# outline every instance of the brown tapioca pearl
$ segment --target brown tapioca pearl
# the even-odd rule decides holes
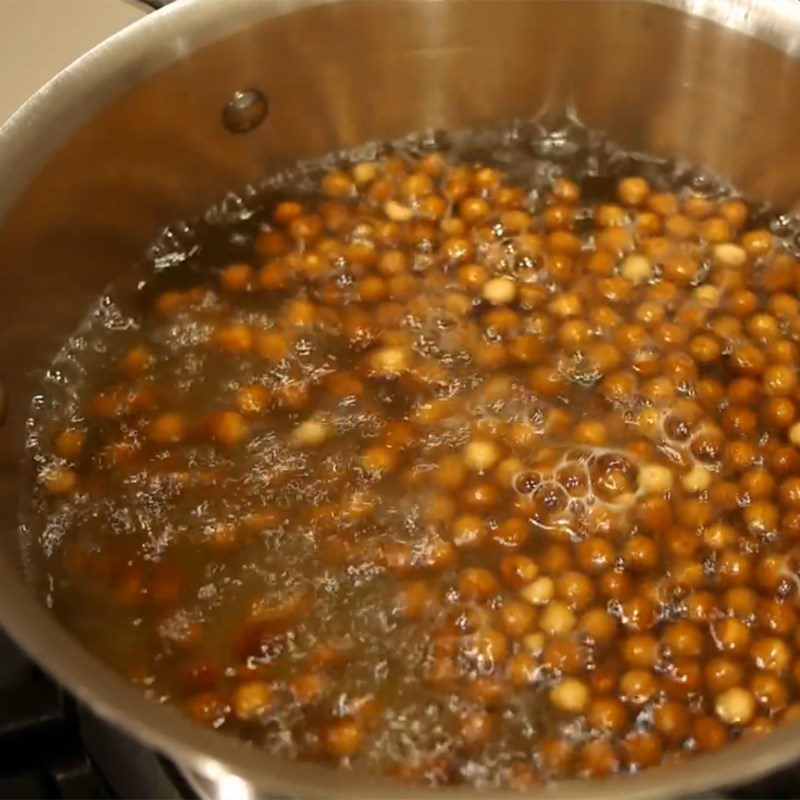
[[[624,274],[621,276],[614,276],[598,279],[596,286],[599,295],[610,304],[622,304],[630,302],[634,295],[634,282],[632,278]]]
[[[767,357],[771,362],[776,363],[793,365],[797,362],[800,351],[795,343],[786,339],[781,338],[770,341],[767,346]]]
[[[749,651],[751,640],[750,629],[740,620],[733,617],[728,617],[724,619],[711,622],[711,633],[718,649],[724,653],[735,656],[743,656]]]
[[[659,648],[658,641],[652,636],[648,634],[632,634],[625,639],[622,644],[621,651],[624,659],[631,667],[644,668],[651,668],[656,664],[659,658]]]
[[[755,412],[749,408],[742,406],[730,406],[722,412],[720,420],[724,431],[730,436],[739,437],[743,438],[752,435],[756,428],[757,424],[757,416]]]
[[[363,743],[364,733],[362,725],[353,719],[344,718],[324,729],[324,736],[325,748],[329,755],[336,758],[348,758],[353,756],[360,750]]]
[[[516,209],[510,209],[501,212],[499,219],[501,225],[505,233],[509,235],[518,235],[529,229],[532,223],[532,218],[527,212]],[[503,204],[499,204],[501,208]]]
[[[620,757],[617,746],[614,742],[604,739],[593,739],[584,743],[581,748],[578,761],[578,772],[594,777],[599,777],[618,772],[621,765]]]
[[[747,317],[754,313],[759,305],[759,300],[757,295],[753,292],[749,290],[740,289],[729,294],[724,305],[727,311],[735,317],[742,318]]]
[[[559,327],[557,336],[560,344],[564,347],[570,349],[578,349],[588,341],[591,335],[590,327],[584,320],[576,319],[570,319],[563,322]]]
[[[578,622],[578,629],[587,635],[596,644],[605,646],[610,644],[614,639],[618,630],[618,620],[603,608],[595,607],[585,612]]]
[[[756,534],[765,534],[777,529],[780,516],[778,508],[773,504],[767,501],[759,500],[746,507],[742,513],[745,524],[749,532]]]
[[[663,358],[662,365],[665,376],[672,380],[676,384],[694,383],[697,379],[698,375],[698,369],[696,364],[689,355],[682,353],[674,352],[667,355]],[[681,345],[685,341],[685,337],[681,336]]]
[[[497,528],[492,532],[491,537],[494,542],[499,545],[506,548],[515,549],[523,546],[530,536],[530,526],[526,519],[519,517],[513,517],[499,524]]]
[[[756,313],[746,319],[745,324],[745,329],[750,336],[755,339],[766,340],[772,339],[778,337],[780,332],[777,321],[772,315],[761,313]]]
[[[670,570],[675,585],[685,590],[691,590],[698,589],[704,585],[706,578],[702,562],[689,558],[677,558],[670,564]]]
[[[703,672],[705,684],[710,691],[716,694],[741,684],[744,678],[744,670],[740,662],[728,657],[716,657],[709,660],[704,667]]]
[[[739,497],[740,493],[738,485],[731,481],[719,481],[712,484],[709,491],[709,498],[714,507],[721,511],[732,511],[739,508]]]
[[[76,472],[70,469],[63,467],[53,467],[45,470],[41,473],[40,479],[47,492],[52,495],[64,495],[69,494],[77,488],[79,483],[79,478]]]
[[[227,716],[230,711],[230,705],[219,693],[212,691],[197,694],[185,701],[183,709],[196,723],[208,726],[215,726]]]
[[[329,197],[338,198],[346,197],[354,192],[354,183],[350,176],[346,173],[337,169],[324,175],[321,181],[321,188],[324,194]]]
[[[680,744],[687,736],[690,730],[690,716],[686,707],[683,703],[675,701],[666,701],[656,706],[653,711],[653,727],[674,745]]]
[[[639,631],[644,631],[648,630],[652,627],[656,620],[655,607],[652,600],[641,596],[635,596],[623,603],[620,618],[623,624],[628,630]]]
[[[568,230],[572,228],[574,220],[574,208],[565,204],[555,204],[548,207],[544,210],[543,217],[545,228],[550,231],[560,229]]]
[[[758,455],[756,448],[752,443],[744,441],[731,441],[726,445],[723,457],[724,464],[730,469],[737,471],[743,471],[750,468],[756,459]]]
[[[671,699],[686,702],[695,694],[702,689],[702,671],[700,665],[695,661],[683,658],[674,661],[662,677],[662,682],[666,696]]]
[[[575,547],[576,564],[585,572],[592,574],[598,574],[607,570],[614,566],[616,556],[613,546],[605,539],[595,536],[579,542]]]
[[[320,670],[314,670],[310,672],[303,672],[293,677],[289,685],[291,691],[298,703],[309,704],[315,702],[333,687],[333,682],[330,677]]]
[[[264,259],[272,258],[283,255],[289,251],[291,244],[289,238],[282,232],[276,231],[263,230],[258,235],[255,241],[254,246],[257,254]],[[301,218],[302,214],[297,217]]]
[[[795,473],[800,467],[800,453],[797,448],[789,445],[790,446],[779,446],[768,452],[767,458],[769,467],[773,473],[780,476]]]
[[[512,686],[519,689],[529,686],[535,682],[538,669],[537,661],[529,655],[525,653],[520,653],[511,657],[506,664],[506,674]]]
[[[650,194],[650,187],[648,183],[644,178],[637,176],[632,176],[621,179],[617,186],[617,195],[623,204],[630,206],[638,207],[645,203]]]
[[[791,538],[796,538],[800,537],[800,509],[790,509],[782,515],[780,523],[780,533],[785,536]]]
[[[574,571],[565,571],[559,575],[556,581],[556,589],[559,597],[564,600],[571,609],[578,611],[587,608],[594,598],[594,587],[590,578],[580,572]]]
[[[768,470],[761,468],[755,468],[749,470],[742,475],[739,481],[740,488],[745,492],[754,500],[764,500],[770,498],[774,494],[776,487],[776,483],[775,479]]]
[[[716,551],[724,550],[733,546],[741,534],[729,524],[716,522],[703,528],[702,533],[702,542],[709,548]]]
[[[784,579],[787,571],[786,566],[786,557],[779,554],[768,554],[760,558],[756,566],[755,575],[755,579],[758,586],[771,592],[775,591]]]
[[[740,228],[745,224],[748,218],[749,214],[746,204],[742,201],[737,199],[728,199],[719,204],[719,214],[734,228]]]
[[[763,673],[755,673],[750,680],[750,688],[757,702],[771,715],[775,714],[783,710],[789,703],[789,693],[785,684],[774,675]]]
[[[563,203],[574,204],[580,200],[581,194],[579,185],[575,182],[565,177],[559,177],[554,180],[551,191],[554,198]]]
[[[641,236],[650,237],[657,237],[663,232],[663,223],[660,217],[652,212],[648,211],[640,211],[633,216],[633,225],[636,230]]]
[[[643,396],[657,406],[666,404],[670,401],[674,400],[676,393],[675,387],[669,379],[660,376],[652,378],[645,383],[642,388],[642,392]]]
[[[732,232],[730,224],[722,217],[710,217],[703,222],[700,226],[699,233],[700,238],[712,244],[728,242],[731,238]]]
[[[779,675],[785,674],[789,668],[791,661],[791,650],[784,640],[775,636],[758,639],[752,644],[751,653],[754,665],[759,669]]]
[[[462,503],[468,510],[478,513],[486,513],[498,505],[502,498],[502,493],[495,483],[491,481],[486,481],[472,484],[463,489],[459,496]]]
[[[569,633],[550,633],[545,630],[545,635],[549,638],[543,648],[541,656],[541,664],[560,675],[570,675],[579,673],[586,665],[586,651],[574,639]]]
[[[499,564],[498,570],[504,585],[509,589],[518,590],[534,581],[539,574],[539,568],[534,560],[526,556],[516,555],[503,557]]]
[[[791,290],[795,285],[797,265],[796,259],[789,252],[776,252],[769,259],[766,268],[762,274],[763,285],[767,292],[771,293]]]
[[[572,564],[572,560],[571,549],[563,545],[557,544],[550,544],[538,555],[538,564],[544,572],[555,576],[564,572],[570,568]]]
[[[798,622],[797,613],[792,606],[790,599],[785,602],[779,602],[778,600],[765,598],[759,602],[757,612],[759,625],[764,630],[777,635],[784,636],[788,635],[795,630]]]
[[[689,558],[697,551],[701,543],[701,540],[698,532],[682,527],[671,527],[664,535],[663,545],[668,553],[681,558]]]
[[[81,456],[86,440],[86,434],[81,431],[74,429],[66,429],[57,436],[54,442],[54,449],[57,455],[65,459],[76,460]]]
[[[548,251],[552,253],[560,253],[572,256],[579,254],[582,248],[582,242],[579,236],[565,230],[553,230],[546,235],[545,242],[545,246]]]
[[[723,348],[722,344],[716,337],[711,334],[700,334],[692,339],[689,344],[689,352],[697,361],[703,364],[710,364],[720,359],[723,352]]]
[[[762,382],[766,393],[771,396],[784,397],[794,392],[797,385],[797,374],[794,366],[787,364],[773,364],[764,369]]]
[[[748,232],[743,235],[741,239],[741,245],[749,255],[754,258],[758,258],[764,256],[772,249],[773,243],[773,238],[769,231],[765,229],[757,229]]]
[[[508,600],[504,604],[500,611],[500,615],[503,627],[507,634],[514,638],[519,638],[533,629],[537,618],[537,612],[528,602],[513,600]]]
[[[601,227],[618,227],[626,224],[628,220],[628,214],[623,208],[617,205],[608,203],[599,205],[595,208],[594,215],[594,219],[597,225]]]
[[[660,235],[642,237],[638,248],[654,263],[659,264],[676,250],[675,244],[670,240]],[[662,288],[655,288],[659,284],[652,284],[648,289],[646,295],[648,300],[654,300],[658,301],[668,299],[664,293]]]
[[[644,705],[650,702],[660,690],[660,681],[647,669],[632,669],[623,674],[619,682],[619,692],[624,701],[635,706]]]
[[[718,615],[718,605],[716,597],[711,592],[705,591],[697,591],[688,596],[683,602],[684,613],[687,619],[697,622],[709,622]]]
[[[633,581],[630,575],[624,572],[618,572],[610,570],[601,574],[598,580],[598,588],[601,595],[607,599],[619,601],[625,601],[632,597],[634,590],[634,586]]]
[[[767,426],[779,429],[784,429],[789,427],[793,423],[797,416],[797,410],[794,402],[790,399],[786,397],[771,397],[764,406],[761,413],[762,418]]]
[[[508,641],[503,633],[493,628],[484,628],[473,634],[469,641],[468,648],[469,654],[477,658],[484,668],[504,662],[508,656]]]
[[[726,549],[720,555],[716,564],[716,576],[722,586],[728,587],[738,585],[746,585],[751,582],[753,574],[753,558],[745,554]]]
[[[787,292],[780,291],[770,295],[767,301],[767,310],[776,317],[782,320],[787,320],[797,316],[800,312],[800,300],[793,295]]]
[[[613,227],[606,228],[598,232],[595,238],[597,248],[608,252],[616,256],[619,256],[633,249],[634,245],[633,233],[625,227]]]
[[[499,704],[508,688],[506,682],[501,682],[500,678],[493,674],[489,676],[470,678],[464,694],[467,699],[488,708]],[[505,672],[509,672],[508,666]],[[500,670],[492,670],[496,672]]]
[[[679,523],[693,529],[697,529],[708,524],[713,514],[713,510],[710,504],[707,500],[696,498],[688,498],[678,502],[676,506],[676,516]]]
[[[702,463],[711,465],[720,460],[722,456],[725,446],[725,437],[721,434],[723,432],[716,430],[701,431],[693,436],[690,447],[693,455]]]
[[[638,731],[627,734],[622,744],[625,761],[633,767],[640,769],[656,765],[661,761],[663,753],[663,746],[659,736],[656,732]]]
[[[483,519],[476,515],[468,515],[464,514],[459,516],[454,520],[450,531],[450,535],[455,546],[459,548],[471,548],[478,547],[485,542],[489,534],[488,529]]]
[[[701,265],[699,261],[687,253],[673,253],[666,256],[663,260],[663,273],[665,278],[682,287],[693,285],[699,278],[701,274]],[[670,228],[670,219],[665,224],[667,232]],[[694,234],[690,231],[694,226],[689,226],[688,237]]]
[[[500,587],[499,582],[493,573],[486,569],[478,568],[464,568],[459,575],[459,590],[462,596],[466,599],[472,599],[479,600],[486,599],[497,593]]]
[[[632,536],[625,544],[622,552],[622,556],[625,562],[627,568],[639,573],[649,571],[656,565],[658,558],[658,548],[655,542],[651,538],[641,535]]]
[[[574,744],[562,738],[549,738],[538,744],[536,749],[540,754],[543,769],[546,775],[552,778],[562,777],[572,773],[576,756]]]
[[[541,340],[534,336],[529,334],[524,334],[509,341],[508,350],[509,354],[514,361],[523,364],[532,364],[542,361],[546,354],[546,350]]]
[[[608,277],[614,274],[616,263],[616,259],[614,254],[604,250],[598,250],[589,254],[585,262],[585,268],[587,273],[599,277]]]
[[[639,481],[639,486],[649,492],[655,492],[650,496],[646,497],[641,500],[637,509],[637,517],[644,533],[654,534],[666,532],[673,525],[673,516],[671,504],[662,496],[656,496],[655,491],[663,495],[671,486],[671,472],[668,478],[665,473],[649,474],[643,478],[640,470]],[[645,562],[651,557],[645,552]],[[652,549],[645,545],[645,551]],[[631,553],[635,560],[635,554]]]
[[[695,624],[686,620],[679,620],[668,625],[662,632],[661,643],[670,650],[674,657],[698,657],[704,650],[704,635],[700,628]]]
[[[750,588],[745,586],[736,586],[725,591],[721,598],[723,608],[741,618],[746,618],[755,613],[758,606],[758,594]]]
[[[679,206],[678,198],[672,193],[659,192],[650,194],[647,200],[647,206],[655,213],[663,217],[677,213]]]
[[[635,395],[638,381],[636,375],[630,372],[620,371],[608,375],[602,380],[601,387],[602,394],[609,400],[619,402],[630,402]]]
[[[698,748],[704,752],[712,752],[717,750],[724,746],[728,742],[729,736],[727,728],[718,719],[708,716],[697,718],[692,724],[692,736],[696,740]]]
[[[429,609],[433,608],[436,602],[436,595],[432,588],[425,581],[419,580],[402,587],[398,595],[397,608],[400,614],[409,619],[421,619]]]

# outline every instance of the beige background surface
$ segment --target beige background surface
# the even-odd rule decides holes
[[[148,8],[134,0],[0,0],[0,124],[14,112],[28,97],[57,73],[83,53],[118,30],[147,13]]]

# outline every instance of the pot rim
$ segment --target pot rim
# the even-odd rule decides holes
[[[0,621],[11,636],[62,685],[102,718],[175,761],[177,765],[217,783],[219,796],[250,798],[259,790],[304,797],[424,798],[456,791],[460,798],[577,798],[590,794],[598,800],[618,800],[659,796],[696,795],[709,789],[753,779],[800,757],[800,720],[783,726],[766,737],[738,742],[715,753],[698,755],[676,764],[655,767],[635,775],[615,776],[587,781],[573,780],[528,792],[501,790],[490,792],[461,788],[434,789],[401,787],[388,781],[313,764],[275,757],[190,722],[173,709],[156,704],[88,652],[32,594],[17,570],[4,555],[0,560]],[[60,129],[59,145],[109,99],[141,78],[178,59],[181,53],[219,39],[254,22],[340,0],[195,0],[183,0],[135,22],[80,57],[33,95],[0,129],[0,175],[9,176],[0,217],[53,150],[51,130]],[[793,0],[730,0],[726,4],[705,0],[640,0],[711,20],[769,43],[794,58],[800,57],[800,4]],[[73,110],[73,97],[80,90],[82,98],[80,120]],[[60,124],[68,115],[70,123],[63,129]]]

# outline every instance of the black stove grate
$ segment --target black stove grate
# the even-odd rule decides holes
[[[108,798],[112,796],[107,785],[87,754],[80,734],[74,702],[40,670],[31,664],[5,636],[0,633],[0,798]]]

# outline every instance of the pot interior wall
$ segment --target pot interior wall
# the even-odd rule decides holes
[[[0,296],[0,374],[11,403],[0,446],[0,506],[8,553],[16,552],[15,520],[25,415],[38,376],[93,297],[114,277],[131,268],[163,225],[182,219],[287,161],[370,140],[390,138],[420,129],[477,126],[518,116],[560,120],[568,111],[630,148],[685,158],[723,172],[750,192],[792,207],[800,184],[800,105],[800,63],[769,45],[705,20],[647,2],[485,0],[340,2],[318,5],[300,0],[270,3],[236,0],[223,10],[265,18],[229,37],[191,52],[200,35],[189,31],[171,41],[172,50],[188,52],[166,68],[149,74],[147,43],[119,55],[131,63],[94,82],[97,96],[114,96],[75,134],[68,133],[75,109],[63,99],[47,130],[33,131],[7,170],[26,185],[0,227],[0,263],[5,284]],[[269,95],[270,111],[266,124],[246,135],[229,134],[221,124],[221,110],[235,90],[255,86]],[[154,35],[152,63],[167,46]],[[84,103],[76,81],[73,104]],[[42,166],[42,152],[56,153]]]

